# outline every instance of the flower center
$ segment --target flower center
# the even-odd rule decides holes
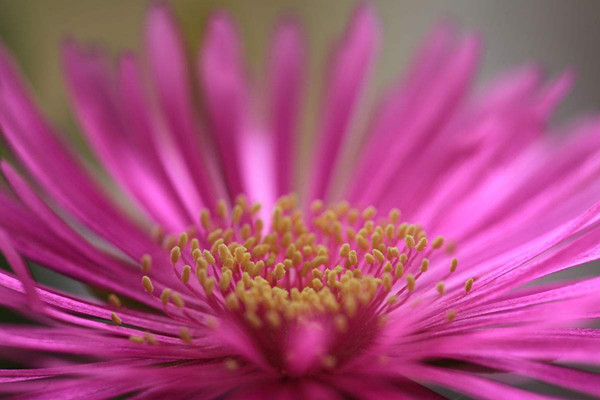
[[[231,325],[244,332],[258,348],[269,365],[285,371],[302,371],[331,368],[352,358],[356,352],[369,346],[377,335],[387,314],[402,306],[416,289],[419,278],[429,270],[431,257],[450,248],[441,236],[431,240],[420,226],[400,221],[400,211],[392,208],[387,217],[378,217],[374,206],[359,211],[344,201],[326,208],[321,201],[316,201],[304,212],[298,208],[296,196],[290,195],[279,198],[265,232],[259,204],[248,205],[245,196],[239,196],[230,210],[222,200],[213,214],[208,210],[202,210],[199,226],[180,235],[163,238],[176,274],[189,291],[208,308],[204,319],[194,317],[195,308],[188,310],[182,295],[165,286],[159,298],[167,313],[190,319],[190,323],[199,323],[214,327],[219,324]],[[154,293],[154,285],[147,275],[141,281],[148,292]],[[446,275],[456,270],[457,259],[447,260]],[[141,264],[144,271],[149,272],[151,261],[149,256],[143,256]],[[186,329],[181,334],[183,341],[190,343],[193,335]],[[439,296],[446,291],[442,280],[435,285]]]

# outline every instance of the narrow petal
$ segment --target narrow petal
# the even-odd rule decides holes
[[[6,259],[8,263],[18,275],[21,282],[27,295],[28,305],[34,310],[41,311],[43,307],[35,287],[35,283],[27,267],[19,255],[11,244],[8,236],[4,231],[0,229],[0,249],[3,255]]]
[[[299,131],[299,116],[304,78],[303,70],[305,66],[304,61],[306,53],[304,39],[300,28],[296,22],[291,20],[284,20],[277,26],[271,50],[269,62],[269,69],[271,97],[270,109],[275,145],[275,165],[277,188],[277,195],[281,196],[290,193],[293,189],[293,173],[297,135]]]
[[[245,69],[242,63],[241,44],[233,22],[226,13],[221,12],[212,16],[209,21],[204,45],[199,55],[199,79],[202,84],[213,138],[220,156],[222,170],[224,174],[231,199],[239,194],[244,193],[245,187],[239,163],[241,150],[240,136],[244,130],[249,128],[247,118],[247,84],[244,77]],[[255,168],[270,168],[266,166],[255,166]]]
[[[209,149],[200,136],[199,126],[193,108],[193,98],[190,90],[192,86],[188,77],[188,72],[183,44],[172,14],[168,7],[163,4],[156,4],[151,7],[147,17],[146,26],[146,48],[149,61],[151,74],[157,91],[158,101],[163,113],[168,135],[172,140],[174,146],[173,150],[180,159],[182,167],[180,174],[190,175],[185,180],[193,184],[194,189],[188,193],[185,199],[190,208],[200,210],[202,205],[213,208],[216,203],[214,196],[214,183],[210,179],[210,166]]]
[[[310,180],[309,199],[326,198],[330,181],[337,163],[337,159],[349,130],[350,123],[357,105],[370,68],[373,63],[379,40],[379,23],[374,11],[369,4],[363,4],[357,8],[339,47],[335,51],[330,70],[327,77],[329,80],[324,91],[324,99],[321,107],[320,124],[318,129],[316,149],[312,162],[314,166]]]

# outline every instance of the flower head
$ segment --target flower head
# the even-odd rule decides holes
[[[103,51],[65,42],[63,59],[74,111],[99,162],[134,207],[121,207],[91,175],[36,108],[6,50],[0,50],[0,125],[27,178],[4,160],[1,169],[9,187],[0,190],[0,249],[13,271],[0,271],[0,304],[24,314],[33,324],[4,324],[0,332],[0,355],[20,368],[0,370],[0,392],[35,398],[436,398],[435,385],[480,398],[535,398],[544,396],[519,387],[519,375],[581,393],[600,396],[599,376],[567,364],[598,365],[600,335],[591,323],[600,313],[599,278],[540,280],[598,258],[600,123],[592,118],[572,127],[567,137],[549,134],[546,122],[571,83],[569,72],[548,83],[536,67],[521,68],[476,98],[468,96],[479,54],[480,39],[475,35],[458,36],[454,28],[442,24],[427,39],[404,80],[390,89],[374,116],[357,158],[349,165],[340,161],[378,44],[377,14],[366,4],[357,8],[345,33],[332,51],[306,191],[294,183],[295,151],[303,94],[304,40],[296,21],[285,19],[274,32],[264,97],[249,83],[237,29],[225,12],[212,16],[196,64],[202,105],[199,109],[177,28],[166,5],[153,5],[146,24],[147,77],[134,54],[125,53],[112,70]],[[25,261],[35,263],[89,285],[94,297],[76,296],[33,280]],[[351,178],[334,191],[333,178],[343,165]],[[509,379],[499,380],[497,372],[510,372]]]

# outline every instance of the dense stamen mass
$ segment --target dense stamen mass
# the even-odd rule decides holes
[[[351,358],[357,349],[367,348],[385,321],[385,315],[405,304],[417,287],[419,278],[429,270],[432,255],[440,255],[436,260],[446,259],[446,277],[456,269],[458,260],[448,258],[444,238],[440,236],[431,241],[420,226],[400,221],[400,210],[392,209],[387,217],[378,217],[374,206],[360,211],[344,201],[327,208],[321,201],[316,201],[304,212],[297,207],[297,197],[290,195],[281,198],[275,206],[266,233],[264,221],[258,217],[260,204],[249,205],[244,196],[239,196],[230,210],[222,200],[213,214],[208,210],[201,211],[199,226],[179,235],[162,237],[175,272],[183,284],[209,308],[199,313],[194,307],[187,307],[183,295],[165,286],[158,295],[148,274],[142,277],[142,286],[161,302],[166,313],[176,318],[190,320],[190,326],[201,324],[214,327],[221,323],[234,324],[246,331],[259,346],[270,364],[285,372],[293,355],[288,347],[294,332],[315,324],[331,338],[319,352],[320,368],[331,368]],[[152,261],[148,255],[141,259],[142,273],[150,274]],[[193,343],[193,336],[188,329],[180,333],[184,343]],[[439,281],[434,288],[440,296],[446,292],[444,281]],[[473,282],[472,278],[465,283],[466,292],[470,292]]]

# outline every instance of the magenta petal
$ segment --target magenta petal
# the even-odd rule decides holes
[[[442,385],[448,387],[477,398],[484,399],[494,400],[498,398],[512,398],[537,400],[540,399],[549,399],[549,397],[529,392],[472,375],[431,367],[421,366],[415,366],[406,374],[416,380]]]
[[[212,162],[208,156],[209,150],[205,143],[201,143],[199,136],[199,127],[194,114],[190,83],[183,44],[171,12],[166,5],[156,4],[151,7],[146,20],[146,48],[153,80],[157,90],[158,100],[163,112],[167,130],[166,134],[171,138],[174,146],[173,151],[181,159],[180,163],[182,167],[178,174],[190,176],[186,179],[190,185],[190,189],[184,199],[189,202],[192,209],[200,210],[202,203],[212,208],[215,204],[213,184],[207,173],[207,166]]]
[[[137,258],[143,254],[139,247],[147,244],[147,238],[129,220],[125,218],[95,186],[83,169],[59,140],[55,133],[35,108],[9,56],[4,48],[0,48],[0,121],[5,135],[10,145],[31,173],[45,189],[58,202],[91,228],[109,240],[127,247],[122,249]],[[70,185],[63,185],[62,182],[70,182]]]
[[[0,229],[0,249],[7,260],[9,265],[14,269],[23,285],[28,299],[28,304],[33,310],[42,311],[42,304],[36,291],[35,284],[27,267],[19,255],[11,244],[9,238],[5,232]]]
[[[379,40],[379,22],[374,9],[369,4],[364,4],[356,9],[352,19],[341,41],[335,50],[328,76],[329,80],[328,86],[324,91],[323,105],[321,106],[320,125],[317,132],[317,143],[313,161],[313,168],[309,191],[311,199],[326,198],[327,190],[341,149],[348,131],[351,120],[376,52]]]
[[[244,130],[249,129],[247,118],[247,84],[244,77],[245,69],[242,63],[241,45],[232,20],[225,12],[214,14],[209,21],[204,45],[199,54],[199,79],[203,87],[211,131],[220,156],[221,164],[231,199],[237,195],[244,193],[244,184],[239,163],[241,150],[240,137]]]
[[[304,81],[304,61],[306,53],[304,39],[299,26],[295,21],[285,20],[280,22],[274,35],[269,61],[269,73],[271,77],[270,89],[271,99],[272,128],[275,142],[275,165],[277,188],[277,194],[281,196],[291,192],[293,187],[293,170],[295,159],[296,142],[298,131],[298,125],[300,121],[299,115],[302,95],[302,88]]]

